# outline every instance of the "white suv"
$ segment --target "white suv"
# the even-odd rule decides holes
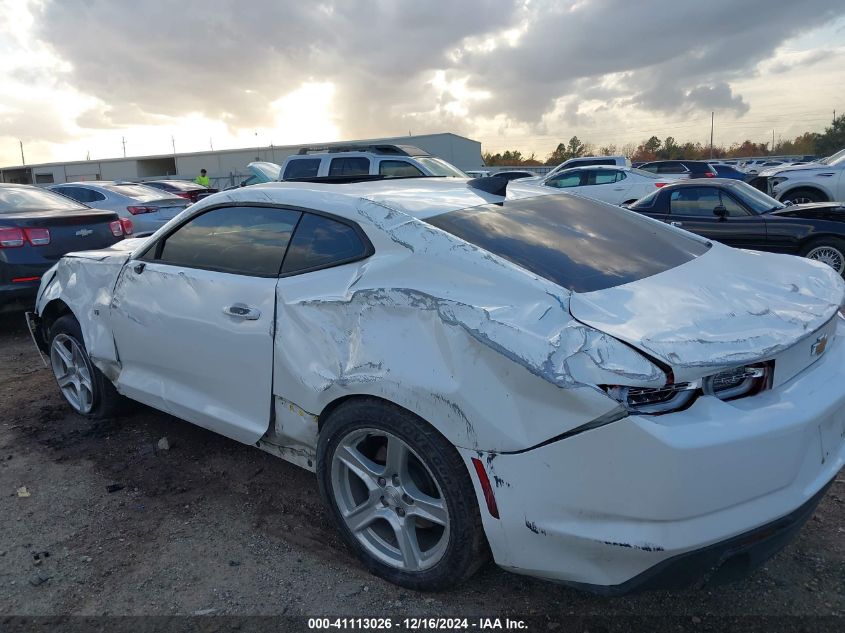
[[[835,154],[817,162],[764,171],[757,180],[751,183],[783,202],[791,202],[796,204],[818,202],[845,201],[845,148]]]
[[[282,165],[280,180],[294,180],[308,178],[371,175],[380,175],[388,178],[433,176],[467,178],[466,174],[453,165],[414,146],[381,144],[339,147],[303,148],[295,155],[288,157]]]

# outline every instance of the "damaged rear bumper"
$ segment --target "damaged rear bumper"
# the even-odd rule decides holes
[[[685,411],[662,416],[632,416],[547,445],[521,452],[499,454],[460,449],[476,486],[483,521],[496,563],[507,569],[608,594],[623,593],[637,589],[684,585],[701,579],[726,580],[758,565],[791,540],[811,513],[845,462],[845,329],[840,321],[836,338],[824,356],[789,381],[756,396],[728,402],[705,396]],[[471,459],[481,459],[491,482],[500,519],[490,516]]]

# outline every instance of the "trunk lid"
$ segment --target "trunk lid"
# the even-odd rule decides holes
[[[50,230],[50,244],[36,247],[44,258],[50,260],[57,260],[69,251],[99,249],[109,247],[121,239],[112,235],[110,223],[118,220],[118,215],[111,211],[100,211],[92,208],[78,211],[59,210],[31,211],[16,213],[3,213],[0,217],[0,227],[11,226],[23,228],[44,228]]]
[[[176,196],[175,197],[152,200],[143,203],[139,203],[139,206],[155,207],[157,209],[156,213],[159,218],[168,220],[173,218],[191,204],[190,200]]]
[[[671,367],[676,382],[688,381],[734,366],[770,359],[821,329],[834,317],[845,296],[845,283],[834,271],[825,265],[789,255],[777,255],[734,249],[715,243],[708,252],[682,265],[628,284],[582,294],[574,293],[570,299],[570,311],[577,320],[627,343]]]

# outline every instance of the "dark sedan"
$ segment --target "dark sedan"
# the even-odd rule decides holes
[[[503,178],[507,179],[508,181],[525,178],[529,178],[537,176],[537,174],[531,172],[525,171],[510,170],[508,171],[501,171],[491,174],[496,177]]]
[[[146,186],[153,187],[180,197],[188,199],[192,202],[196,202],[206,196],[217,192],[218,190],[205,187],[193,182],[181,180],[156,180],[154,181],[147,181],[140,183]]]
[[[93,209],[58,194],[32,186],[0,184],[0,312],[30,307],[37,291],[42,275],[64,255],[72,251],[97,249],[110,246],[132,231],[129,220],[120,220],[117,213]]]
[[[651,217],[731,246],[773,252],[799,255],[826,263],[841,274],[845,273],[845,208],[837,202],[786,205],[743,182],[726,179],[699,179],[668,184],[627,207]]]

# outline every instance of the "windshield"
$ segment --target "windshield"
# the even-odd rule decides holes
[[[827,165],[837,165],[845,161],[845,149],[843,149],[830,156],[820,160],[817,162]]]
[[[169,195],[162,191],[154,188],[136,184],[102,184],[101,188],[141,201],[147,201],[158,200],[163,198],[172,197],[172,194]]]
[[[256,178],[258,182],[271,182],[279,180],[281,169],[280,165],[270,162],[254,162],[247,164],[250,171]]]
[[[468,178],[468,175],[449,163],[439,158],[431,157],[417,157],[416,160],[430,171],[432,175],[449,177]]]
[[[675,230],[661,223],[624,209],[578,196],[559,194],[512,200],[445,213],[425,220],[431,224],[574,292],[592,292],[635,281],[681,265],[705,253],[710,247],[709,242],[696,236]]]
[[[732,191],[742,199],[751,209],[757,213],[763,213],[786,208],[786,205],[771,197],[752,186],[744,182],[738,182],[732,186]]]
[[[661,190],[657,189],[652,192],[641,198],[629,206],[629,208],[634,209],[640,209],[651,208],[654,204],[654,203]]]
[[[35,188],[23,187],[6,187],[0,186],[0,214],[50,210],[65,211],[74,211],[90,209],[86,206],[71,199],[49,191]]]

